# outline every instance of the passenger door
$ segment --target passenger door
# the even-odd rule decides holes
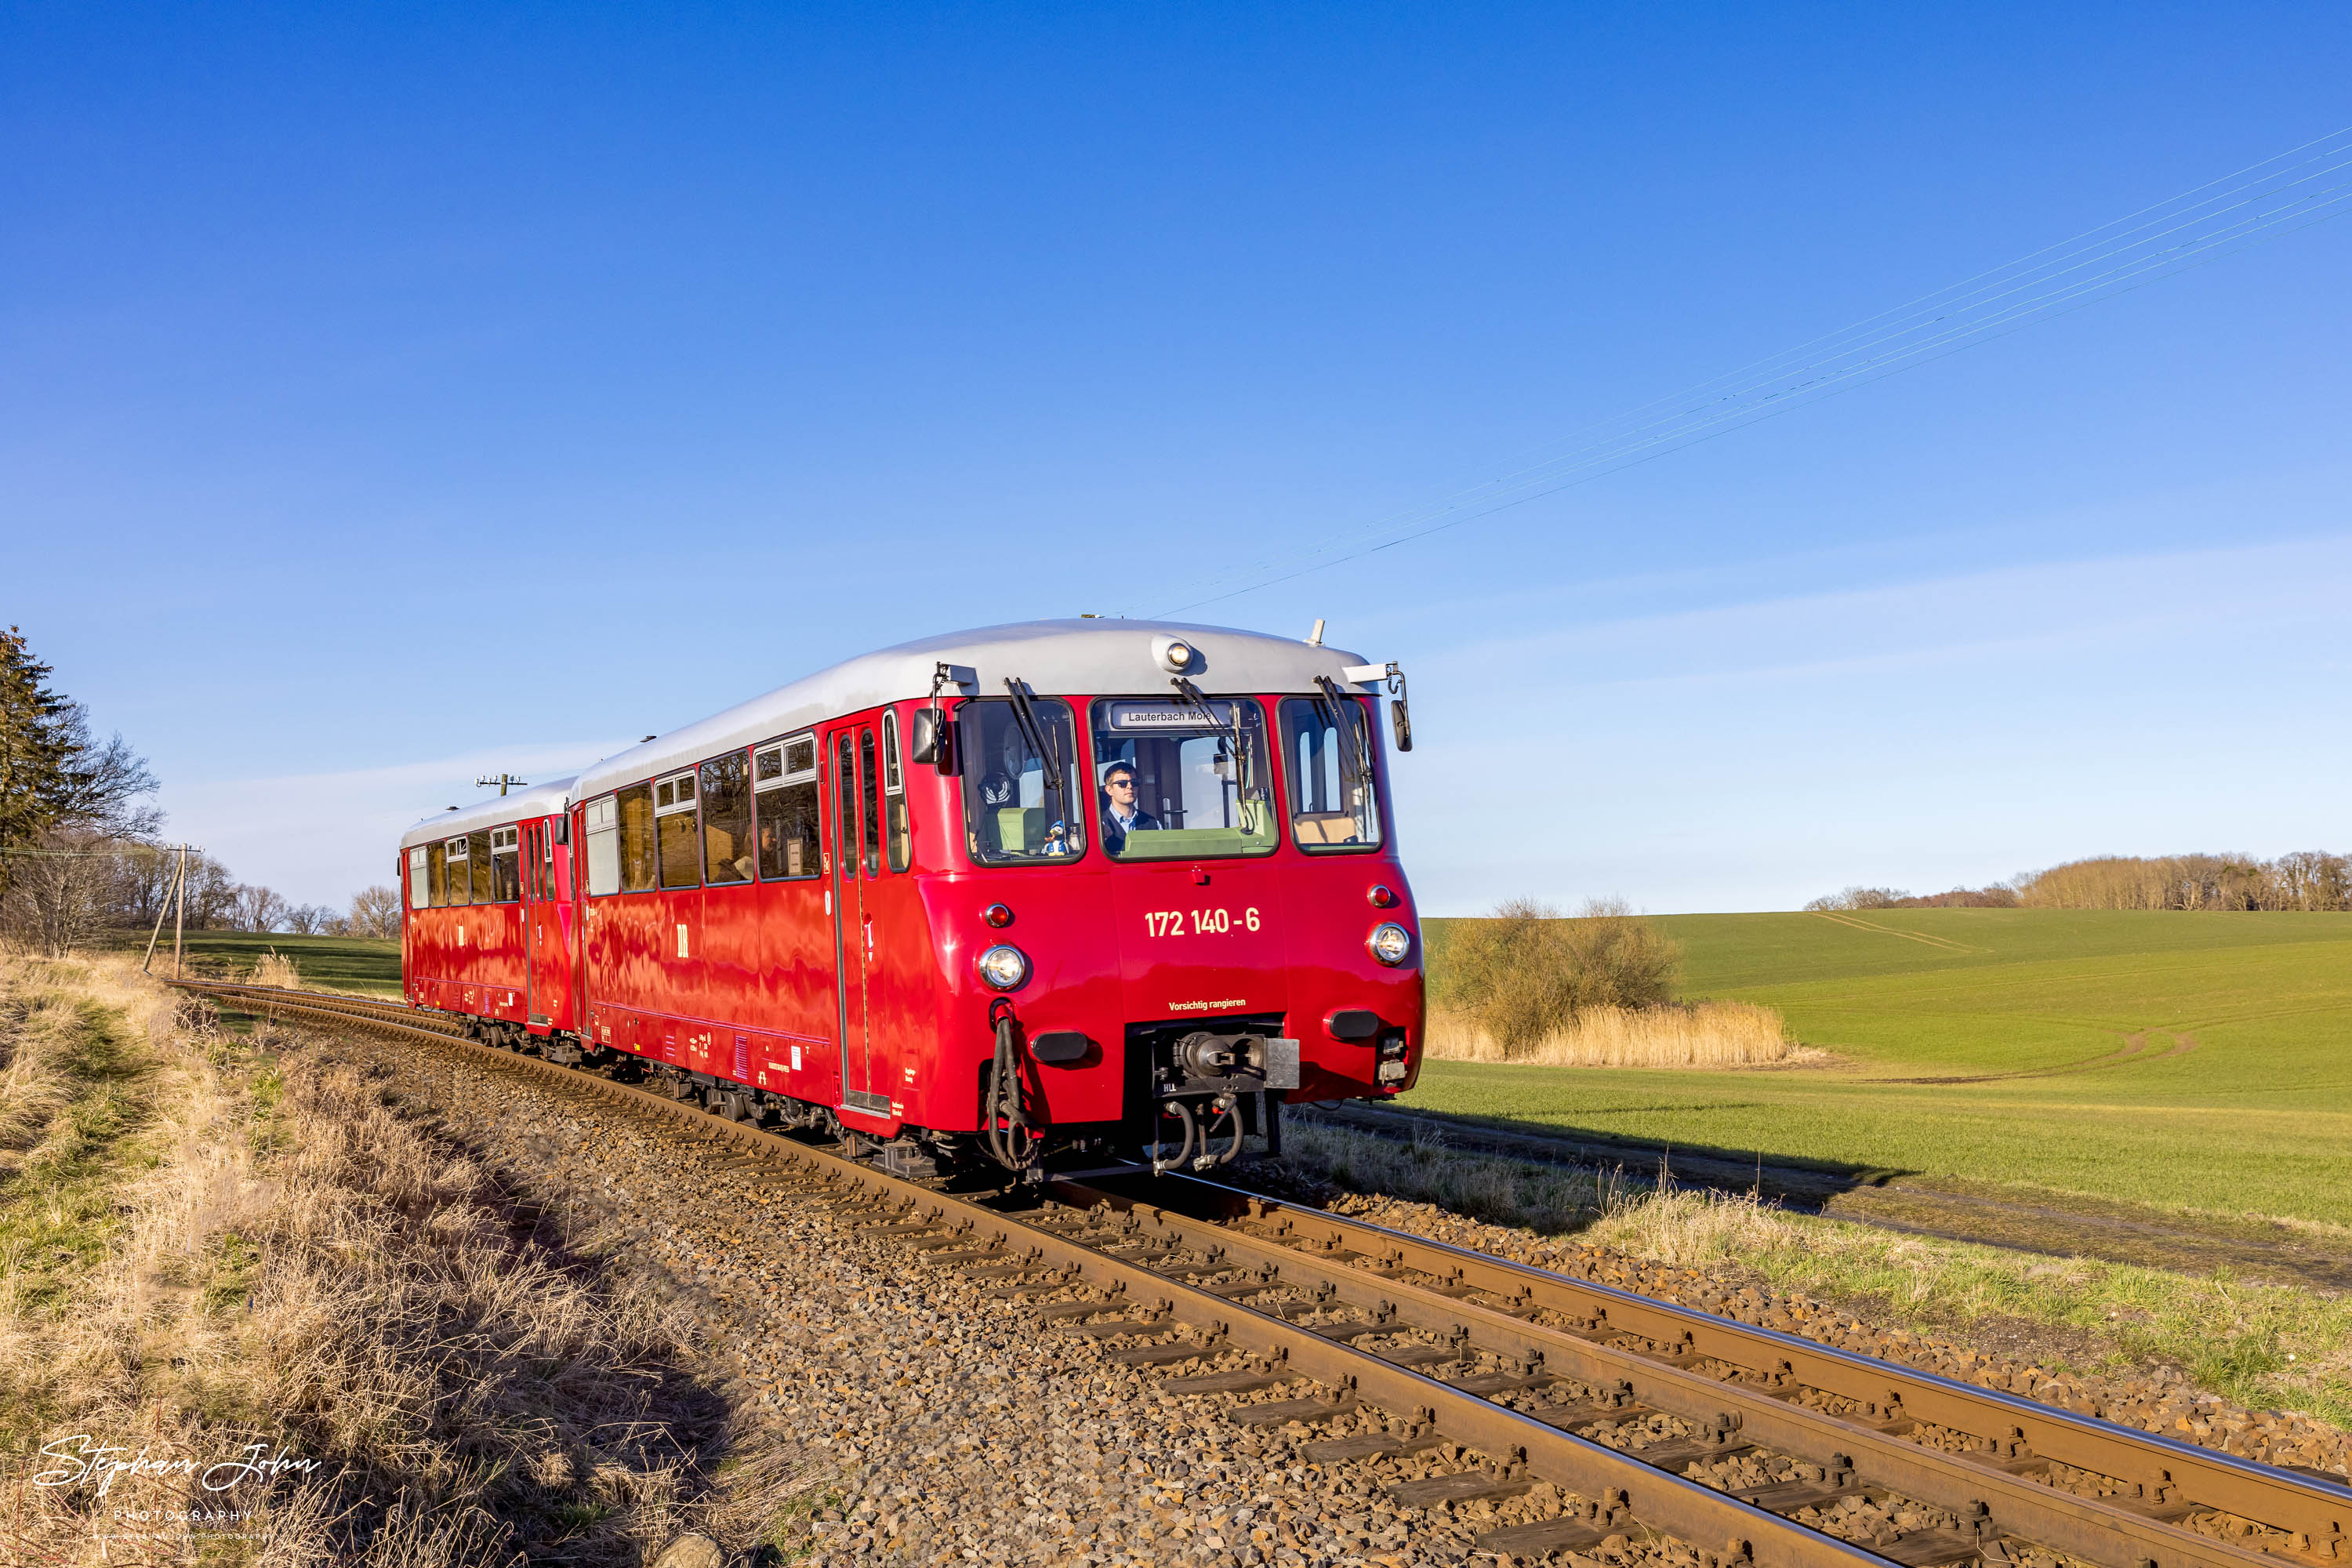
[[[862,790],[859,759],[860,725],[852,721],[832,728],[826,735],[826,778],[831,822],[827,850],[835,929],[837,1007],[842,1064],[842,1104],[847,1109],[887,1116],[889,1097],[874,1093],[870,1079],[869,1005],[873,933],[861,862],[864,831],[859,805]]]
[[[566,1019],[570,971],[562,922],[562,905],[558,895],[553,818],[522,825],[521,871],[525,906],[525,931],[530,1026],[536,1027],[560,1026]]]

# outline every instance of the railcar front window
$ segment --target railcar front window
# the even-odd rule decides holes
[[[974,700],[962,704],[957,715],[969,853],[974,862],[982,865],[1061,863],[1075,859],[1084,848],[1086,782],[1079,774],[1073,720],[1067,704],[1058,700],[1031,698],[1024,716],[1009,699]]]
[[[1093,705],[1095,820],[1107,851],[1120,860],[1248,856],[1270,853],[1277,844],[1263,709],[1255,699],[1209,699],[1202,703],[1165,700],[1105,700]]]
[[[1286,699],[1281,707],[1284,754],[1289,776],[1292,837],[1303,850],[1312,853],[1356,851],[1377,847],[1381,841],[1380,812],[1372,764],[1372,731],[1361,703],[1348,698],[1336,703],[1320,699]]]
[[[746,752],[735,752],[704,763],[699,770],[705,881],[713,885],[750,882],[754,875],[754,849],[751,829],[751,800]]]

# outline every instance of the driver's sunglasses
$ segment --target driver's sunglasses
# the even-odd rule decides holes
[[[1121,774],[1106,781],[1106,788],[1122,787],[1131,789],[1135,787],[1134,779]]]

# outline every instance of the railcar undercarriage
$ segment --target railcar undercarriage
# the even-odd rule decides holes
[[[1127,1113],[1120,1121],[1041,1125],[1033,1119],[1031,1084],[1053,1068],[1051,1050],[1041,1063],[1009,1012],[998,1020],[996,1053],[980,1068],[983,1127],[977,1131],[941,1131],[908,1123],[888,1140],[845,1125],[834,1109],[714,1075],[666,1064],[562,1032],[536,1036],[517,1023],[458,1015],[467,1036],[484,1044],[579,1067],[693,1103],[729,1121],[820,1134],[904,1177],[951,1175],[1040,1180],[1063,1165],[1131,1166],[1152,1173],[1205,1172],[1237,1160],[1250,1137],[1264,1138],[1268,1153],[1279,1153],[1281,1104],[1300,1083],[1299,1043],[1282,1035],[1282,1014],[1129,1026]]]

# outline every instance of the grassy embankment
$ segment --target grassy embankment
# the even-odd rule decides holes
[[[400,943],[394,939],[315,937],[207,931],[185,933],[184,950],[188,978],[222,980],[245,978],[272,951],[297,963],[302,984],[315,988],[400,995]],[[135,959],[145,952],[148,932],[110,932],[102,944],[108,952],[128,952]],[[152,973],[167,979],[172,972],[172,936],[167,929],[159,942]]]
[[[584,1564],[635,1563],[688,1524],[741,1534],[781,1508],[793,1456],[728,1428],[724,1406],[692,1371],[702,1333],[691,1310],[657,1300],[612,1237],[576,1250],[519,1216],[492,1171],[387,1106],[383,1084],[267,1025],[245,1036],[214,1026],[207,1010],[137,976],[134,955],[48,962],[0,952],[0,1557],[14,1561],[476,1562],[556,1554]],[[110,1446],[202,1474],[82,1471],[90,1447]],[[298,1465],[275,1476],[219,1470],[250,1446]]]

